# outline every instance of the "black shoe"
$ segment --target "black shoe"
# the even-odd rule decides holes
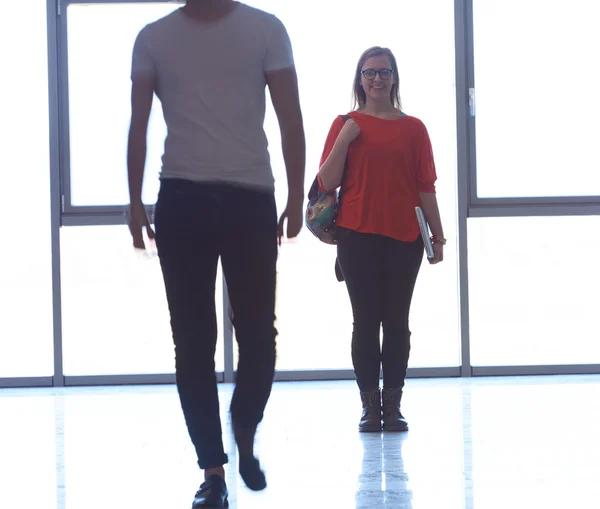
[[[219,476],[214,475],[208,477],[205,482],[201,485],[199,490],[196,494],[192,507],[192,509],[210,508],[211,509],[226,509],[229,507],[228,500],[228,490],[224,479]]]
[[[382,428],[381,399],[380,389],[376,389],[375,391],[363,392],[360,393],[363,410],[359,424],[359,432],[381,432]]]
[[[260,467],[258,459],[254,457],[253,452],[254,441],[256,432],[256,427],[252,428],[243,428],[232,421],[236,443],[238,447],[239,461],[239,473],[247,487],[253,491],[260,491],[265,489],[267,485],[265,474]]]
[[[400,432],[405,432],[409,429],[407,421],[403,416],[400,409],[402,394],[402,389],[384,389],[382,393],[383,407],[383,431]]]
[[[248,457],[239,457],[239,472],[247,487],[251,490],[256,491],[260,491],[265,489],[267,485],[266,478],[264,472],[261,470],[259,461],[253,456]]]

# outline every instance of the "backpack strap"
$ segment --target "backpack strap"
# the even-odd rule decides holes
[[[343,186],[346,179],[348,162],[348,156],[345,161],[344,172],[342,178],[342,180],[338,194],[338,214],[340,209],[342,190]],[[340,266],[339,261],[336,255],[335,266],[334,266],[336,278],[339,282],[343,282],[345,279]],[[343,115],[344,123],[351,119],[350,115]]]
[[[345,163],[342,179],[338,193],[338,209],[341,202],[342,188],[343,188],[346,178],[348,163],[348,158],[347,156]],[[352,119],[350,115],[346,114],[347,115],[342,115],[343,121],[344,119],[344,125],[348,120]]]

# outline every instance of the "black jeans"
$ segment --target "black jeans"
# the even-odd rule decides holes
[[[197,183],[181,180],[163,180],[155,214],[156,239],[166,290],[176,355],[176,380],[185,420],[202,469],[218,467],[228,462],[223,445],[214,357],[217,339],[217,324],[215,306],[215,283],[219,256],[227,284],[239,350],[237,382],[231,403],[231,419],[244,428],[254,428],[261,421],[272,387],[276,357],[275,300],[277,245],[277,212],[273,193],[214,183]]]
[[[355,374],[359,388],[363,392],[375,390],[379,387],[380,372],[383,367],[384,388],[389,389],[403,388],[410,352],[409,312],[414,288],[423,257],[424,245],[420,236],[413,242],[404,242],[380,235],[366,234],[340,228],[338,240],[338,259],[345,279],[351,302],[354,320],[352,343],[352,356]],[[380,346],[380,331],[383,327],[383,340]]]

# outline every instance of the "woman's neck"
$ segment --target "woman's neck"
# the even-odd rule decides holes
[[[391,103],[387,101],[383,102],[367,101],[365,105],[361,110],[363,113],[374,116],[383,116],[391,114],[397,114],[398,110]]]

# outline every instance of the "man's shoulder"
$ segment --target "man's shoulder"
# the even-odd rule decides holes
[[[169,27],[180,24],[184,22],[184,14],[179,7],[170,13],[145,26],[155,28]]]
[[[254,32],[259,31],[268,32],[271,27],[281,23],[277,16],[271,13],[238,1],[238,7],[229,20],[240,23],[245,27],[251,27]],[[185,14],[179,8],[153,22],[147,24],[142,30],[145,36],[149,36],[163,32],[168,32],[174,30],[179,30],[181,24],[185,23]]]
[[[158,33],[166,31],[176,30],[182,21],[182,14],[178,8],[172,12],[154,21],[147,24],[141,29],[140,34],[141,37],[151,37]]]
[[[280,22],[276,15],[269,12],[249,5],[241,2],[240,1],[238,6],[239,12],[245,20],[252,19],[253,23],[257,23],[263,26],[276,24]]]
[[[238,2],[238,9],[240,9],[240,12],[246,15],[253,16],[267,20],[275,18],[273,14],[269,12],[247,4],[242,2]]]

